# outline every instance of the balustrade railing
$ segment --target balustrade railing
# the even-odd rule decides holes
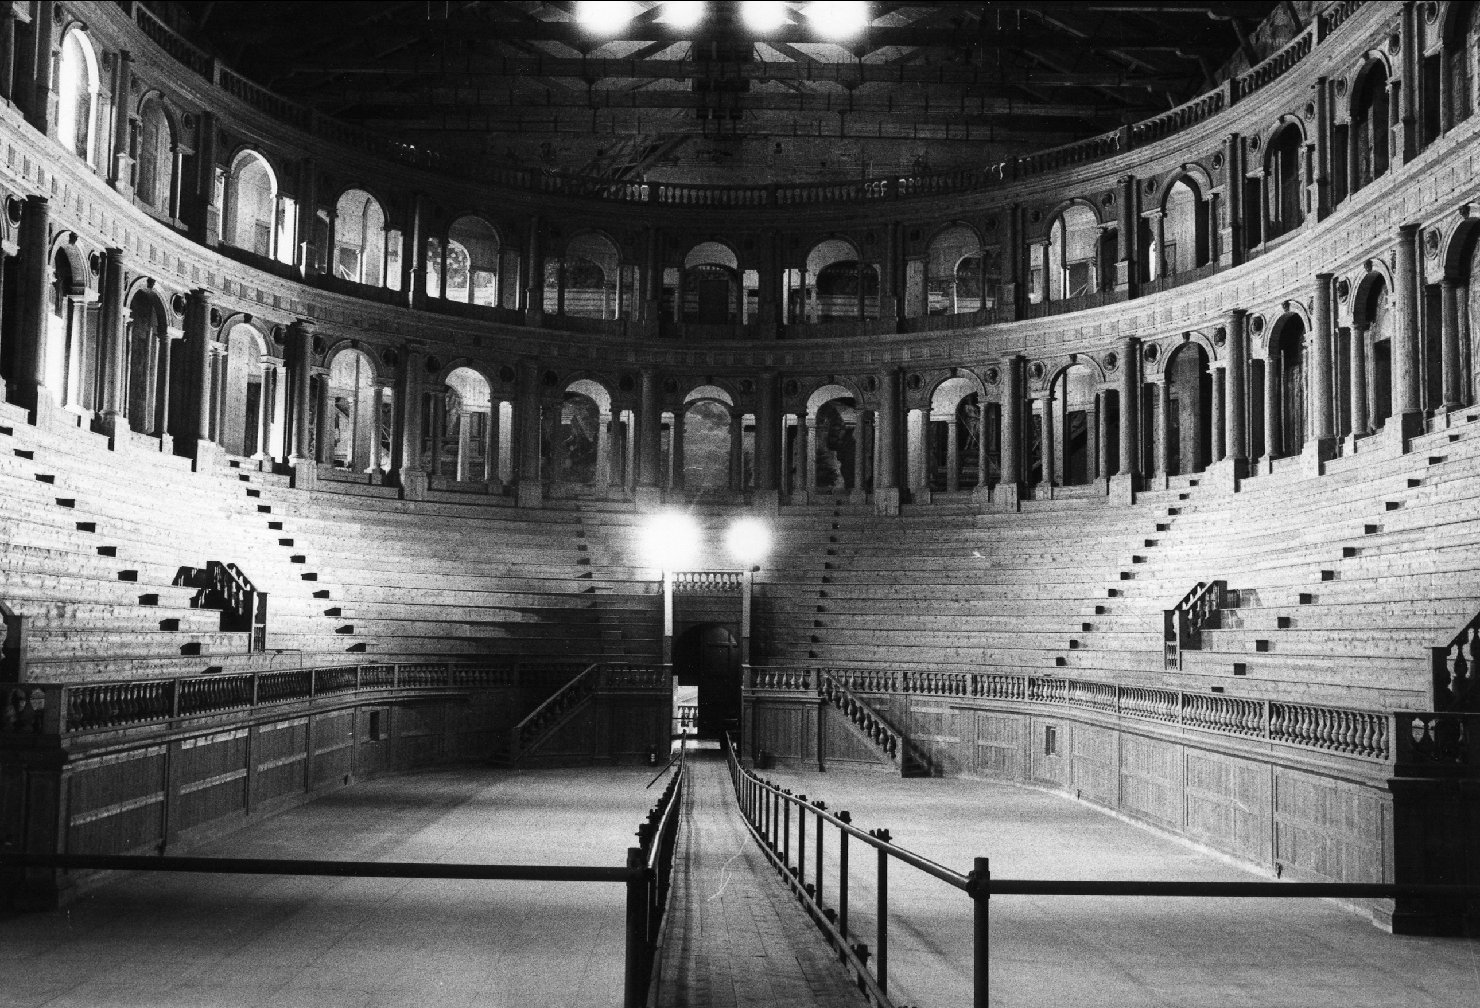
[[[1239,101],[1280,78],[1310,54],[1314,44],[1314,27],[1307,27],[1302,33],[1281,49],[1241,76],[1231,79],[1231,93],[1232,101]]]
[[[564,678],[580,669],[570,663],[511,663],[503,665],[463,665],[432,663],[371,664],[81,684],[21,683],[0,686],[0,735],[61,735],[138,727],[183,718],[224,714],[262,706],[372,690],[426,690],[507,688],[537,679]],[[660,670],[628,670],[623,688],[658,688],[666,683],[666,673]]]
[[[1407,715],[1190,692],[1159,687],[1113,683],[1054,676],[1016,676],[994,673],[878,670],[796,666],[755,666],[746,668],[745,685],[751,692],[823,693],[827,679],[854,693],[891,693],[977,700],[1023,701],[1083,709],[1241,737],[1255,738],[1367,760],[1386,761],[1393,757],[1392,718]]]
[[[266,650],[266,629],[267,593],[258,591],[237,564],[214,560],[208,562],[207,573],[210,583],[211,601],[223,609],[223,630],[230,632],[244,632],[248,634],[248,652],[261,652]]]
[[[841,680],[825,673],[821,675],[820,694],[824,700],[832,704],[869,739],[871,743],[899,769],[904,771],[907,755],[905,738],[880,713],[847,688]]]
[[[515,762],[534,749],[574,712],[599,692],[648,692],[672,689],[671,670],[666,666],[629,665],[593,663],[573,677],[510,730],[509,741],[509,760]]]
[[[1480,678],[1477,674],[1477,662],[1480,658],[1480,615],[1476,615],[1446,645],[1431,649],[1433,677],[1433,705],[1436,712],[1480,712]]]
[[[1185,649],[1201,647],[1201,630],[1216,627],[1227,590],[1227,582],[1221,579],[1196,584],[1172,609],[1164,610],[1164,665],[1167,670],[1180,670],[1182,666],[1182,654]]]
[[[707,594],[723,594],[741,591],[744,585],[745,575],[743,571],[680,571],[673,574],[673,591],[680,593]]]

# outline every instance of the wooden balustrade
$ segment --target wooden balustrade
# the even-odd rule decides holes
[[[656,665],[649,666],[594,663],[584,668],[509,731],[509,758],[513,763],[536,748],[575,711],[600,692],[645,692],[672,690],[671,670],[668,666]]]
[[[1480,658],[1480,614],[1476,615],[1445,645],[1431,649],[1433,674],[1433,706],[1435,711],[1448,712],[1474,712],[1480,709],[1480,680],[1476,674],[1477,662]]]
[[[820,680],[820,695],[834,706],[872,742],[875,747],[898,767],[902,767],[905,754],[905,745],[902,735],[888,723],[881,714],[847,688],[841,680],[823,673]]]
[[[230,632],[244,632],[248,634],[248,653],[266,651],[266,629],[267,593],[258,590],[237,564],[213,560],[207,564],[207,575],[210,581],[211,602],[221,607],[223,612],[223,630]]]
[[[674,573],[672,586],[675,593],[708,594],[721,594],[739,592],[743,588],[745,576],[744,572],[731,570],[723,571],[683,571]]]
[[[1164,665],[1169,670],[1182,670],[1182,652],[1187,649],[1201,647],[1201,630],[1216,627],[1227,590],[1227,582],[1221,579],[1196,584],[1173,608],[1164,611]]]

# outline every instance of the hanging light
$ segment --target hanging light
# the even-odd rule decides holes
[[[778,0],[746,0],[741,7],[741,15],[746,26],[755,32],[766,32],[774,30],[787,23],[787,4]]]
[[[613,34],[625,27],[635,17],[635,5],[629,0],[579,0],[575,7],[576,20],[583,27],[596,34]]]
[[[663,4],[663,11],[660,21],[674,28],[682,30],[696,27],[704,18],[707,12],[707,5],[701,0],[667,0]]]
[[[726,547],[733,558],[743,564],[750,566],[758,565],[768,555],[772,542],[772,533],[770,527],[760,519],[752,517],[742,517],[735,520],[730,526],[726,535]]]
[[[860,0],[816,0],[805,7],[803,12],[813,30],[825,37],[839,39],[853,37],[863,32],[871,22],[869,4]]]

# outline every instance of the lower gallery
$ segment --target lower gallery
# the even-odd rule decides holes
[[[395,4],[29,2],[0,4],[0,929],[6,1005],[1221,1005],[1474,1004],[1480,905],[1480,294],[1471,282],[1480,259],[1480,20],[1469,2],[916,5],[775,3],[768,28],[737,5],[610,4],[632,20],[598,27],[588,5],[479,3],[412,16]],[[854,43],[825,36],[845,8],[867,18]],[[634,108],[690,131],[631,127]],[[480,154],[451,122],[493,130]],[[948,117],[934,92],[967,82]]]

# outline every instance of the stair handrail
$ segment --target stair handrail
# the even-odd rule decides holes
[[[4,600],[0,598],[0,682],[21,683],[27,680],[29,616],[14,611]]]
[[[1227,582],[1221,578],[1205,582],[1199,582],[1182,597],[1173,608],[1164,611],[1164,667],[1169,670],[1181,670],[1183,650],[1201,647],[1201,630],[1215,625],[1227,591]]]
[[[210,588],[221,602],[223,609],[223,630],[248,633],[248,652],[261,652],[266,650],[266,627],[267,593],[258,590],[237,564],[212,559],[207,566]]]
[[[842,681],[827,671],[819,670],[818,692],[823,699],[833,704],[852,723],[864,733],[889,760],[902,770],[910,747],[906,736],[892,725],[878,710],[856,694]]]
[[[597,662],[589,665],[539,705],[510,729],[509,759],[512,763],[531,749],[561,722],[565,715],[597,691],[601,682],[601,672],[605,663]]]
[[[1480,613],[1468,621],[1448,643],[1430,649],[1433,674],[1433,708],[1435,712],[1460,713],[1480,712],[1480,680],[1477,676],[1477,664],[1480,660]]]

